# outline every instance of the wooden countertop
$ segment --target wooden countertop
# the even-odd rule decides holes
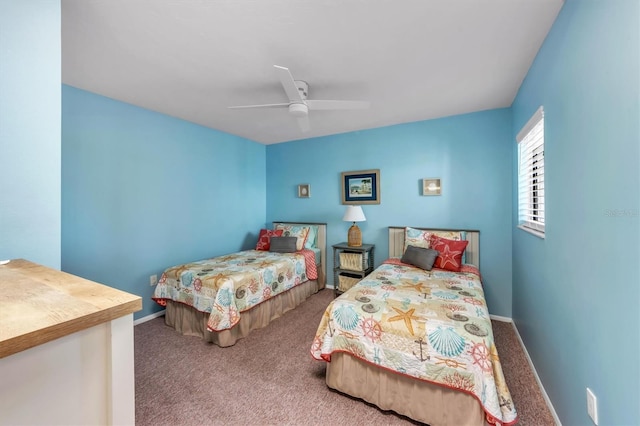
[[[142,301],[140,297],[63,272],[21,259],[15,259],[4,265],[0,265],[0,358],[5,357],[50,341],[118,318],[142,309]]]

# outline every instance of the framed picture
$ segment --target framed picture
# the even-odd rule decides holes
[[[302,184],[298,185],[298,197],[301,198],[309,198],[310,196],[310,185],[308,184]]]
[[[427,178],[422,180],[423,185],[422,186],[423,196],[441,195],[441,180],[438,178]]]
[[[379,169],[345,172],[341,172],[341,186],[342,204],[380,204],[380,173]]]

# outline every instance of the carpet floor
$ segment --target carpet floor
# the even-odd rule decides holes
[[[417,423],[409,419],[331,390],[324,384],[325,364],[310,357],[310,347],[322,314],[333,297],[333,290],[326,289],[312,296],[297,308],[271,323],[268,327],[255,331],[232,347],[221,348],[194,337],[182,336],[164,324],[164,318],[160,317],[136,326],[134,330],[135,341],[136,425],[343,425],[408,425]],[[515,333],[512,324],[493,321],[494,335],[506,379],[519,415],[519,425],[552,426],[554,422]]]

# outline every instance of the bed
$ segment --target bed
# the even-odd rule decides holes
[[[170,267],[164,271],[155,289],[152,299],[165,308],[165,324],[185,335],[196,336],[222,347],[232,346],[241,338],[246,337],[252,330],[264,327],[298,305],[325,286],[326,274],[326,223],[273,222],[273,230],[261,229],[255,249],[248,250]],[[280,248],[293,244],[285,250],[275,250],[276,242]]]
[[[406,227],[389,227],[389,259],[353,287],[331,302],[323,315],[311,348],[313,358],[327,362],[326,381],[328,387],[432,426],[443,425],[477,425],[496,424],[509,425],[517,422],[517,414],[504,378],[493,335],[479,272],[479,231],[441,230]],[[433,267],[429,270],[430,259],[424,264],[426,254],[434,256]],[[409,254],[418,251],[422,257],[410,258]]]

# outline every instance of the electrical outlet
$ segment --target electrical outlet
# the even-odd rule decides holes
[[[598,425],[597,399],[594,393],[588,388],[586,388],[587,398],[587,410],[589,415],[596,426]]]
[[[151,275],[149,280],[150,286],[153,286],[157,284],[157,276],[158,275],[155,274]]]

